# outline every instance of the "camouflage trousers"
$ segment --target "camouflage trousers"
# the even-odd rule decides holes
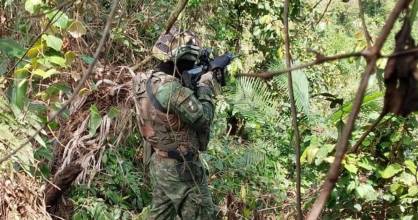
[[[151,177],[154,186],[151,210],[150,219],[155,220],[170,220],[174,219],[191,220],[211,220],[216,219],[214,206],[210,192],[208,188],[207,177],[205,170],[200,160],[185,162],[178,162],[177,160],[168,158],[162,158],[153,154],[151,160],[150,169]]]

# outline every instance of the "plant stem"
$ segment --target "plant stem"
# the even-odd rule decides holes
[[[288,81],[289,97],[291,104],[291,109],[293,132],[293,140],[295,145],[296,173],[296,198],[297,220],[303,220],[303,215],[301,205],[301,175],[300,152],[300,136],[297,121],[297,112],[295,103],[293,86],[292,73],[291,71],[288,71]],[[290,46],[289,37],[288,22],[289,4],[289,0],[285,0],[284,7],[283,24],[284,22],[284,35],[286,55],[286,62],[287,68],[291,68],[291,61]]]

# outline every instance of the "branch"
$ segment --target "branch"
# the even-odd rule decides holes
[[[365,36],[368,48],[372,46],[372,39],[368,30],[365,19],[363,7],[362,0],[358,0],[359,12],[360,20],[361,18],[363,32]]]
[[[112,7],[106,23],[105,28],[103,31],[102,37],[97,48],[95,52],[93,62],[89,66],[87,72],[83,76],[79,82],[72,95],[54,115],[40,128],[21,145],[10,153],[4,157],[0,159],[0,164],[1,164],[10,158],[14,155],[24,147],[38,135],[42,130],[46,128],[48,124],[52,122],[56,117],[62,113],[65,109],[76,97],[82,88],[84,84],[92,73],[93,69],[97,62],[100,52],[105,44],[106,38],[109,32],[113,17],[115,13],[117,4],[118,4],[118,0],[113,0]]]
[[[360,57],[364,56],[365,57],[369,55],[364,52],[356,52],[341,54],[330,56],[325,56],[316,52],[316,58],[315,60],[308,63],[302,64],[297,66],[289,67],[285,69],[280,70],[271,72],[263,72],[259,74],[237,74],[237,76],[262,77],[261,78],[269,79],[272,78],[276,75],[278,75],[289,72],[289,71],[293,71],[321,64],[326,62],[330,62],[338,60],[345,59],[353,57]]]
[[[367,131],[365,131],[356,143],[350,150],[351,154],[352,153],[358,152],[357,151],[359,147],[368,135],[371,132],[378,126],[381,121],[387,114],[382,112]]]
[[[166,25],[165,32],[167,34],[173,26],[175,22],[176,22],[178,17],[186,6],[188,2],[188,0],[179,0],[178,4],[177,4],[176,8],[171,14]]]
[[[320,17],[316,23],[317,26],[323,18],[326,13],[327,12],[330,5],[332,1],[333,0],[329,0],[326,6],[326,7]]]
[[[289,97],[291,104],[292,126],[294,130],[294,138],[293,138],[295,146],[296,172],[296,198],[297,220],[303,220],[303,214],[301,206],[301,175],[300,152],[300,135],[297,122],[297,113],[294,95],[292,75],[292,71],[287,71],[288,79]],[[284,12],[283,19],[284,27],[283,32],[284,30],[284,36],[286,55],[286,64],[287,68],[291,68],[291,63],[290,44],[288,26],[289,0],[285,0],[284,5]]]
[[[370,50],[371,53],[368,60],[368,64],[360,82],[353,105],[353,109],[343,130],[341,137],[338,141],[336,148],[335,158],[330,168],[326,179],[322,187],[321,193],[314,203],[310,212],[308,215],[307,220],[317,220],[324,206],[338,179],[342,161],[347,150],[347,146],[357,117],[360,110],[361,104],[367,88],[369,79],[371,75],[375,70],[376,63],[378,59],[381,50],[398,17],[403,10],[408,7],[410,0],[398,0],[394,8],[382,29],[381,33],[377,39],[375,45]]]

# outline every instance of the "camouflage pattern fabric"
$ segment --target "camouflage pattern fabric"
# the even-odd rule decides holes
[[[154,187],[150,218],[152,220],[171,220],[175,219],[190,220],[211,220],[216,219],[215,210],[211,195],[208,188],[206,171],[199,159],[187,162],[178,162],[177,160],[168,158],[162,158],[153,154],[151,159],[150,172]]]

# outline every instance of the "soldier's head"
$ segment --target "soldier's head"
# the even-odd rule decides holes
[[[167,63],[173,65],[179,69],[180,71],[189,69],[193,67],[199,60],[200,55],[201,51],[201,45],[194,32],[188,31],[180,31],[173,26],[169,33],[165,33],[161,35],[152,50],[153,56],[164,63]]]

